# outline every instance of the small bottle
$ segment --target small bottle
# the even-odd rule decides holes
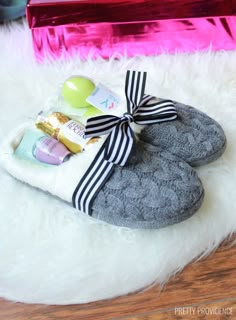
[[[32,162],[37,163],[41,162],[43,164],[59,165],[68,159],[71,154],[69,150],[61,143],[52,137],[46,135],[40,131],[36,129],[27,129],[20,143],[17,147],[14,154],[18,157],[22,159],[29,160]]]
[[[71,153],[70,152],[64,145],[52,137],[46,136],[44,136],[36,141],[36,142],[33,149],[33,154],[36,159],[41,162],[53,165],[61,165],[61,164],[69,159]]]

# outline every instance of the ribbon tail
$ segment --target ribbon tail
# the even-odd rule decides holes
[[[136,111],[134,115],[135,122],[140,125],[158,123],[166,121],[171,121],[176,119],[177,117],[177,111],[174,102],[170,100],[159,99],[155,97],[151,96],[145,95],[140,105]]]
[[[133,114],[138,107],[138,106],[143,98],[145,91],[147,73],[145,72],[132,71],[128,70],[126,76],[125,87],[125,91],[127,103],[127,108],[129,113]]]
[[[120,118],[116,116],[110,115],[103,115],[101,116],[93,117],[88,119],[86,124],[85,129],[84,138],[94,137],[95,136],[104,135],[110,133],[114,127],[119,122]]]
[[[133,147],[135,139],[133,131],[130,126],[129,123],[125,122],[121,122],[110,134],[107,139],[105,149],[105,159],[108,161],[118,165],[123,166],[127,163],[128,159]]]

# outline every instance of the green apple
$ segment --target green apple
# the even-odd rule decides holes
[[[72,76],[64,82],[62,89],[62,95],[64,99],[71,107],[78,108],[90,107],[91,105],[86,100],[91,94],[94,90],[95,88],[95,84],[89,79],[85,77],[79,76]]]

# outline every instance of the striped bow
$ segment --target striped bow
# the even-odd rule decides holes
[[[92,215],[92,205],[96,196],[112,173],[116,164],[124,166],[128,159],[135,140],[133,131],[130,125],[133,122],[143,125],[148,124],[152,124],[176,119],[177,115],[175,107],[172,101],[168,100],[160,100],[154,97],[144,94],[146,79],[146,73],[132,71],[134,72],[127,71],[125,89],[127,104],[127,112],[121,117],[110,115],[104,115],[88,119],[85,131],[85,138],[108,134],[107,138],[81,180],[79,182],[72,196],[72,202],[74,207],[89,215]]]
[[[159,123],[160,122],[174,120],[177,116],[176,108],[171,100],[161,100],[149,95],[144,95],[147,75],[147,72],[127,71],[125,87],[125,91],[127,103],[127,113],[124,113],[122,117],[119,117],[111,115],[104,115],[88,119],[85,129],[85,138],[93,137],[108,134],[104,148],[104,157],[108,162],[119,165],[124,166],[127,161],[133,147],[135,139],[134,132],[130,125],[133,122],[142,125]]]

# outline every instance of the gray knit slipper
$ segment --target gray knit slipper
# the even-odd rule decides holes
[[[104,150],[103,146],[106,140],[102,138],[90,148],[84,152],[73,156],[67,161],[59,166],[45,166],[15,156],[15,150],[28,127],[28,123],[13,130],[13,132],[6,136],[0,148],[0,164],[14,177],[32,186],[56,196],[71,204],[73,199],[73,206],[79,209],[80,213],[106,222],[114,225],[135,228],[159,228],[178,223],[192,216],[202,204],[204,192],[201,182],[193,169],[184,161],[160,147],[156,147],[141,141],[135,143],[125,166],[115,165],[104,159],[103,154]],[[104,180],[99,179],[104,173],[108,170]],[[95,186],[100,180],[102,184]]]
[[[176,120],[169,122],[164,122],[157,124],[147,126],[141,131],[140,139],[156,146],[161,146],[173,154],[181,158],[187,162],[192,166],[198,166],[203,165],[215,160],[222,155],[226,147],[226,138],[223,130],[217,122],[202,112],[192,107],[176,102],[174,102],[178,114],[178,118]],[[164,101],[164,99],[159,99],[160,101]]]
[[[0,160],[5,169],[15,177],[33,186],[53,194],[70,203],[82,213],[111,224],[133,228],[160,228],[180,222],[192,216],[201,205],[204,193],[201,182],[191,167],[185,162],[175,155],[158,146],[153,146],[141,141],[136,143],[133,124],[144,125],[177,119],[177,113],[173,104],[163,105],[150,105],[149,102],[152,97],[145,95],[146,72],[127,71],[125,85],[125,91],[127,102],[127,112],[120,116],[105,114],[87,119],[82,138],[100,137],[93,145],[84,152],[74,155],[67,161],[59,166],[53,167],[47,167],[16,157],[15,152],[29,125],[25,125],[15,130],[8,137],[4,137],[4,143],[1,147]],[[77,124],[74,128],[81,140],[81,131],[76,128]],[[28,153],[33,153],[29,148]]]
[[[113,173],[99,192],[93,202],[91,216],[97,219],[105,221],[111,224],[133,228],[159,228],[178,223],[192,216],[198,210],[202,203],[204,193],[202,185],[197,175],[191,167],[184,161],[160,147],[155,147],[140,141],[137,145],[134,153],[125,167],[115,166]]]

